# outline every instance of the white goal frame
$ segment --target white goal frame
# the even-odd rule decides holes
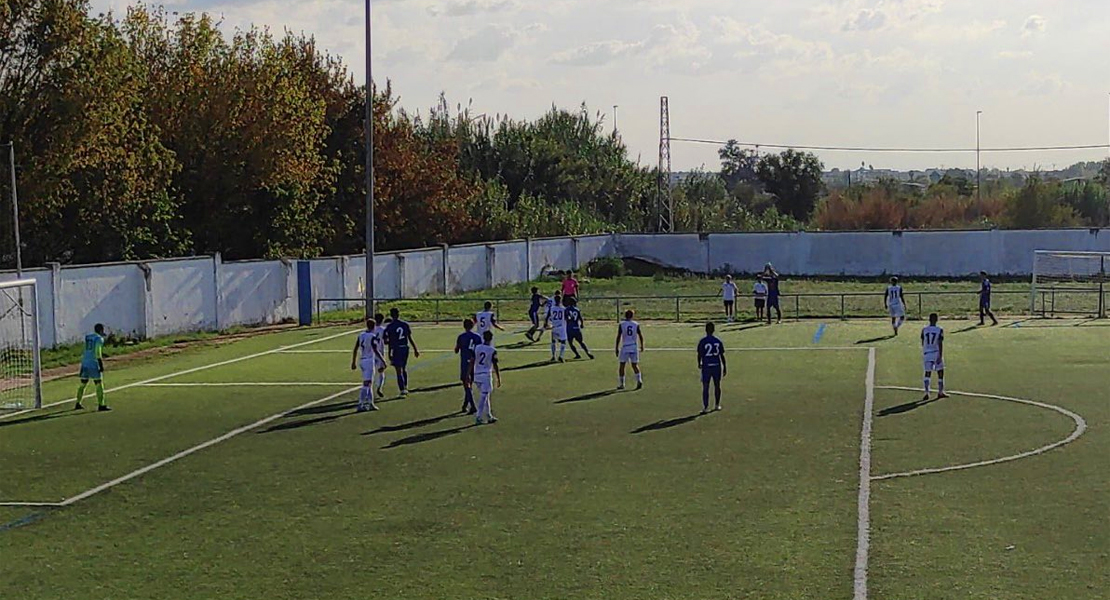
[[[0,293],[15,291],[20,297],[19,302],[23,305],[22,309],[28,312],[30,316],[30,336],[32,360],[32,381],[34,401],[34,409],[42,409],[42,389],[40,336],[38,319],[39,311],[36,280],[31,279],[24,279],[5,282],[0,282]]]
[[[1035,250],[1034,255],[1030,301],[1030,314],[1034,316],[1045,313],[1045,308],[1042,304],[1042,311],[1037,311],[1037,295],[1045,290],[1040,277],[1042,274],[1038,268],[1042,261],[1049,258],[1080,259],[1091,261],[1098,260],[1098,271],[1088,271],[1085,275],[1092,281],[1052,289],[1059,289],[1065,292],[1098,294],[1096,318],[1107,318],[1106,285],[1110,278],[1110,252],[1075,251],[1061,250]],[[1066,310],[1056,311],[1051,312],[1067,312]]]

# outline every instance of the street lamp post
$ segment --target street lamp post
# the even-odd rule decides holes
[[[614,135],[617,135],[619,131],[618,122],[618,113],[619,105],[613,105],[613,131]]]
[[[20,238],[20,220],[17,189],[17,181],[15,157],[14,141],[10,141],[6,146],[9,146],[12,208],[13,214],[13,226],[17,279],[22,279],[21,239]]]
[[[371,50],[371,0],[365,0],[365,76],[366,96],[365,119],[365,157],[366,215],[365,232],[366,244],[365,287],[365,318],[372,318],[375,313],[374,306],[375,295],[374,272],[375,239],[374,216],[374,179],[373,156],[373,96]]]
[[[976,112],[976,162],[977,200],[981,202],[981,193],[982,189],[981,184],[981,164],[980,160],[981,146],[981,129],[980,125],[981,117],[983,111],[980,110]]]

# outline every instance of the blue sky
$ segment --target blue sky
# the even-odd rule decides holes
[[[633,154],[652,164],[657,153],[659,95],[670,96],[673,136],[776,143],[862,146],[967,147],[975,144],[975,111],[983,110],[983,146],[1069,145],[1107,142],[1110,93],[1110,4],[1104,0],[685,0],[376,0],[374,4],[374,78],[390,78],[410,111],[431,106],[442,90],[452,103],[471,103],[473,112],[534,118],[553,104],[573,108],[584,102],[612,122],[612,105],[619,105],[619,127]],[[222,16],[227,29],[253,24],[313,34],[322,46],[343,56],[361,82],[363,48],[361,0],[174,0],[165,3],[171,11],[208,11]],[[828,167],[852,167],[864,162],[880,167],[974,166],[974,155],[903,155],[820,153]],[[987,155],[984,164],[1006,168],[1060,165],[1105,157],[1106,151]],[[716,164],[715,147],[675,144],[676,169]],[[91,0],[96,11],[125,9],[127,0]]]

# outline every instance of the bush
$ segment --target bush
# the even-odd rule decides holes
[[[586,271],[589,276],[605,279],[609,279],[625,275],[625,266],[622,259],[615,257],[604,257],[596,259],[587,265]]]

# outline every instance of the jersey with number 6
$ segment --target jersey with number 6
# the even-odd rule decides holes
[[[940,354],[941,350],[941,344],[944,338],[943,329],[938,326],[930,325],[924,328],[921,335],[923,354],[926,356],[935,356]]]
[[[621,344],[623,348],[636,347],[638,344],[638,335],[640,330],[640,326],[636,321],[630,320],[625,320],[620,323]]]

